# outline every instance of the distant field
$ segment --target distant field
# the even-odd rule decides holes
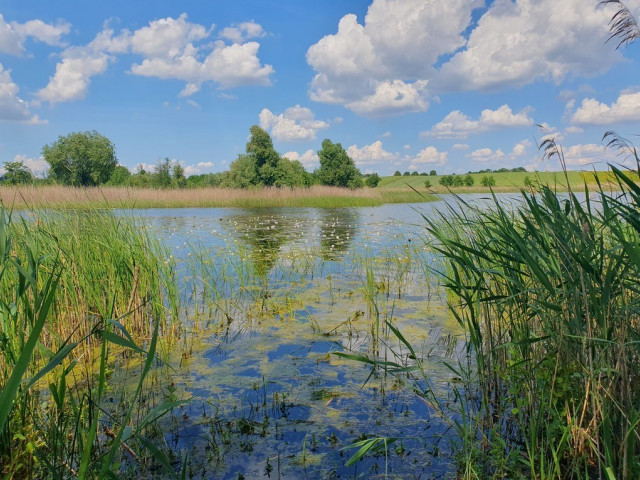
[[[594,183],[594,172],[586,172],[568,171],[565,178],[565,172],[513,172],[482,174],[470,174],[474,179],[474,185],[470,187],[456,187],[451,189],[458,191],[468,191],[489,190],[480,184],[481,179],[486,176],[492,176],[495,180],[495,189],[500,191],[517,190],[524,187],[525,176],[533,182],[556,186],[561,190],[566,188],[568,177],[570,187],[581,187],[586,182],[590,184]],[[418,190],[424,190],[425,180],[430,180],[432,190],[438,193],[449,190],[438,183],[442,175],[435,176],[383,176],[378,186],[384,189],[398,189],[412,187]],[[613,178],[611,172],[597,172],[600,179],[605,182]]]

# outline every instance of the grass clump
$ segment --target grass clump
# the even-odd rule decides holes
[[[172,269],[164,261],[165,252],[152,237],[130,220],[99,212],[51,214],[32,212],[33,218],[14,216],[0,209],[0,473],[3,478],[109,478],[141,469],[151,458],[174,477],[176,473],[164,454],[146,437],[149,426],[181,402],[142,405],[138,403],[146,377],[155,361],[160,330],[170,327],[173,290],[166,288],[172,280]],[[134,392],[114,392],[108,381],[119,357],[141,356],[140,374]]]
[[[640,189],[632,176],[613,167],[611,172],[620,193],[607,193],[601,185],[593,195],[585,186],[586,202],[571,191],[563,198],[548,186],[541,186],[538,195],[522,191],[519,205],[505,206],[494,197],[493,207],[487,210],[467,204],[446,221],[427,220],[445,262],[444,284],[454,295],[450,307],[466,331],[468,362],[453,368],[464,382],[453,389],[460,409],[455,421],[462,439],[459,457],[463,478],[584,478],[633,479],[640,477]]]

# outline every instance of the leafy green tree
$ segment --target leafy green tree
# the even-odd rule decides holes
[[[280,163],[280,156],[273,147],[272,139],[267,132],[258,126],[255,125],[250,128],[251,137],[249,141],[246,145],[246,154],[255,158],[255,162],[257,173],[257,183],[266,186],[274,186],[278,179],[282,180],[282,172],[278,172],[278,168]]]
[[[242,154],[231,164],[229,173],[223,184],[224,187],[239,188],[247,188],[258,185],[259,182],[256,165],[256,159],[254,156]]]
[[[425,188],[431,188],[432,186],[432,184],[430,180],[425,180],[424,184]]]
[[[437,174],[436,170],[431,170],[429,173],[430,176],[436,176]]]
[[[280,158],[275,172],[276,176],[273,186],[280,187],[286,187],[309,186],[312,182],[311,176],[304,168],[300,161],[294,160],[293,161],[286,158]]]
[[[394,173],[394,176],[400,176],[402,175],[400,171],[396,170]]]
[[[482,186],[486,187],[490,187],[495,186],[495,178],[492,176],[483,176],[480,182]]]
[[[373,188],[377,187],[381,179],[379,175],[377,173],[373,173],[366,178],[365,183],[368,187]]]
[[[109,185],[113,185],[118,186],[127,184],[129,179],[131,178],[131,173],[127,167],[121,165],[117,165],[114,169],[112,173],[108,182]]]
[[[409,171],[405,171],[403,174],[403,176],[409,176],[411,175]]]
[[[453,175],[453,186],[458,187],[460,187],[464,185],[465,184],[464,179],[463,177],[459,175],[455,175],[454,177]]]
[[[172,170],[173,174],[172,183],[178,188],[186,188],[186,178],[184,174],[184,169],[179,162],[175,162]]]
[[[419,172],[415,171],[414,171],[410,174],[413,176],[418,176],[419,174]]]
[[[439,180],[440,185],[444,186],[449,187],[453,186],[454,178],[454,176],[450,175],[443,175]]]
[[[153,186],[160,188],[167,188],[171,186],[171,173],[172,163],[169,158],[165,158],[164,160],[160,161],[156,168],[155,172],[153,176]]]
[[[107,138],[94,130],[90,131],[72,133],[66,136],[60,136],[57,141],[42,148],[42,155],[50,166],[49,174],[52,179],[63,184],[81,186],[90,186],[104,184],[110,179],[111,175],[117,164],[114,144]]]
[[[470,187],[473,186],[475,181],[473,177],[469,174],[466,174],[464,178],[464,183],[465,185]]]
[[[34,177],[30,169],[21,161],[14,161],[12,162],[5,162],[4,165],[5,174],[2,178],[2,182],[11,185],[16,185],[32,183],[34,181]]]
[[[329,139],[325,139],[322,143],[322,148],[318,153],[320,160],[320,165],[317,174],[321,184],[326,185],[353,188],[359,188],[363,186],[361,174],[355,165],[354,161],[349,157],[340,143],[333,143]]]

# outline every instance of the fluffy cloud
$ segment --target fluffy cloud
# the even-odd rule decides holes
[[[523,156],[526,152],[528,148],[528,147],[532,146],[532,142],[528,140],[524,140],[520,142],[516,144],[515,144],[512,150],[512,156],[517,157]]]
[[[508,127],[518,127],[529,126],[533,124],[533,120],[528,116],[528,109],[524,109],[518,113],[514,114],[509,106],[505,104],[495,110],[486,109],[482,111],[479,120],[473,120],[465,114],[457,110],[451,112],[440,122],[433,127],[430,131],[421,132],[421,136],[430,136],[438,138],[465,138],[470,134],[484,132],[494,129]]]
[[[113,57],[101,51],[96,51],[89,47],[71,47],[63,53],[61,62],[56,65],[56,72],[47,85],[38,91],[37,95],[40,100],[48,102],[52,105],[56,103],[83,99],[87,94],[91,78],[96,75],[104,73]]]
[[[9,70],[5,70],[2,64],[0,64],[0,121],[28,123],[33,124],[44,123],[39,120],[38,115],[33,115],[29,110],[28,104],[18,96],[19,88],[12,80]]]
[[[597,164],[601,166],[608,162],[614,162],[620,160],[615,151],[608,150],[602,145],[592,144],[580,145],[575,145],[563,150],[565,161],[568,166],[592,166]]]
[[[409,159],[409,169],[413,170],[417,170],[426,165],[433,166],[446,164],[448,159],[448,152],[439,152],[434,146],[429,146],[420,151],[415,157]]]
[[[316,152],[310,149],[300,155],[298,152],[292,151],[286,153],[282,156],[291,160],[296,160],[301,162],[303,166],[307,169],[313,169],[319,166],[319,158]]]
[[[605,71],[622,56],[612,52],[612,46],[605,43],[609,35],[608,24],[613,8],[597,8],[597,2],[586,3],[582,0],[538,0],[495,0],[479,20],[477,26],[471,33],[465,48],[443,65],[432,86],[435,91],[487,90],[521,86],[537,80],[550,80],[557,84],[570,75],[594,75]]]
[[[34,175],[39,176],[43,176],[49,168],[49,164],[45,160],[43,157],[33,158],[28,156],[24,154],[19,154],[15,156],[14,161],[18,162],[22,162],[31,170]]]
[[[313,100],[344,105],[358,113],[366,115],[402,113],[406,111],[422,111],[428,108],[425,89],[426,81],[434,72],[433,65],[441,55],[453,52],[465,44],[464,31],[470,23],[472,10],[482,5],[482,0],[457,0],[426,2],[422,0],[373,0],[362,25],[354,14],[346,15],[340,20],[337,33],[325,36],[307,50],[307,61],[317,72],[311,84],[310,95]],[[393,101],[395,93],[401,101]]]
[[[395,114],[428,109],[428,95],[468,90],[496,90],[507,87],[519,87],[539,80],[559,83],[569,76],[590,76],[604,72],[623,57],[620,53],[612,53],[612,46],[606,43],[608,36],[608,22],[615,11],[614,7],[597,8],[597,1],[585,5],[583,0],[494,0],[483,12],[476,24],[472,24],[472,11],[486,5],[482,0],[403,0],[373,0],[363,21],[352,14],[346,15],[339,21],[337,32],[323,37],[307,50],[307,62],[316,71],[309,90],[311,100],[342,105],[360,114],[369,116]],[[413,88],[412,96],[402,91],[399,97],[412,98],[413,102],[389,102],[389,91]],[[630,0],[626,3],[635,13],[640,5],[637,0]]]
[[[480,162],[486,162],[492,160],[496,160],[500,159],[505,156],[501,149],[493,150],[489,148],[482,148],[475,151],[468,155],[472,160]]]
[[[353,159],[357,166],[363,166],[385,162],[389,162],[396,159],[398,155],[384,150],[383,145],[381,141],[375,141],[373,144],[364,146],[359,149],[356,144],[347,148],[347,154]]]
[[[142,76],[182,80],[187,83],[178,96],[187,97],[199,91],[204,82],[214,82],[223,89],[244,85],[271,85],[270,76],[274,70],[270,65],[262,65],[257,56],[260,45],[256,42],[226,44],[221,40],[200,46],[196,44],[210,38],[213,28],[189,22],[185,13],[176,19],[169,17],[149,22],[149,25],[132,32],[123,30],[115,36],[112,29],[106,28],[87,45],[70,47],[63,52],[55,73],[46,87],[36,93],[41,100],[53,103],[82,99],[86,96],[92,76],[104,73],[117,54],[132,53],[143,57],[142,62],[131,65],[131,73]],[[247,35],[255,33],[256,26],[245,27]]]
[[[31,38],[49,45],[62,45],[62,37],[70,32],[71,25],[64,21],[59,21],[55,24],[49,24],[37,19],[28,21],[22,24],[15,22],[7,23],[1,13],[0,16],[0,52],[15,55],[22,55],[25,50],[24,44],[27,38]]]
[[[251,38],[259,38],[265,36],[265,33],[262,26],[252,21],[244,22],[239,24],[224,28],[220,34],[220,36],[229,40],[235,43],[241,43]]]
[[[581,105],[573,115],[571,119],[573,123],[582,124],[604,125],[622,122],[640,121],[640,92],[636,93],[631,93],[621,94],[615,102],[610,105],[598,102],[595,98],[588,98],[583,100]]]
[[[323,121],[315,120],[314,115],[310,109],[296,105],[285,110],[282,114],[276,115],[266,108],[262,110],[259,116],[261,128],[267,130],[277,141],[289,141],[312,140],[316,138],[316,134],[319,130],[328,128],[330,123]]]
[[[198,168],[203,168],[207,169],[215,167],[213,162],[199,162],[197,165]]]
[[[206,47],[195,46],[194,43],[208,38],[214,26],[208,28],[188,21],[185,13],[178,18],[174,19],[170,17],[150,22],[148,26],[135,31],[131,37],[131,51],[144,57],[141,63],[132,65],[131,72],[137,75],[167,79],[176,79],[185,81],[189,84],[179,93],[183,97],[196,92],[204,82],[210,81],[215,82],[223,89],[244,85],[271,85],[270,77],[274,70],[271,65],[262,65],[257,56],[260,44],[256,42],[239,43],[247,38],[258,36],[258,30],[262,32],[260,25],[250,22],[234,28],[238,31],[238,35],[231,34],[226,28],[222,34],[234,42],[228,46],[222,39],[213,43],[211,52],[206,53]]]
[[[417,81],[413,83],[406,83],[401,80],[395,80],[391,81],[385,81],[377,84],[373,93],[359,100],[347,103],[346,106],[358,114],[369,116],[382,116],[402,113],[426,111],[429,107],[429,103],[424,98],[426,91],[427,82],[422,80]]]

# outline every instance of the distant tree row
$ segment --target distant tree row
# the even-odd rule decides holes
[[[49,165],[48,178],[40,182],[79,186],[114,185],[161,188],[225,187],[232,188],[285,187],[302,187],[316,184],[351,188],[376,187],[380,181],[379,174],[369,174],[364,178],[341,144],[325,139],[318,153],[320,166],[312,173],[307,172],[299,161],[282,157],[274,148],[270,135],[257,125],[250,128],[251,135],[245,150],[231,165],[229,171],[186,177],[181,163],[166,158],[153,168],[153,172],[149,172],[140,165],[133,175],[126,167],[118,164],[113,143],[96,131],[79,132],[59,137],[57,141],[42,148],[42,155]],[[33,174],[23,162],[5,162],[4,167],[5,172],[0,181],[13,185],[35,182]]]
[[[394,176],[425,176],[429,175],[432,176],[436,176],[437,174],[436,170],[431,170],[428,175],[426,172],[424,172],[420,173],[416,171],[411,172],[407,171],[403,172],[402,174],[399,170],[395,170]]]
[[[439,181],[440,185],[449,187],[474,186],[474,178],[469,174],[464,176],[460,175],[445,175],[440,177]]]
[[[470,171],[466,173],[472,174],[477,173],[475,174],[497,173],[523,172],[527,171],[525,167],[516,167],[511,169],[507,168],[493,169],[485,169],[477,171]]]

